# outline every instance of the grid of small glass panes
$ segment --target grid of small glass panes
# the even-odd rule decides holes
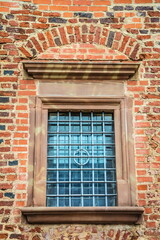
[[[47,206],[65,207],[70,206],[115,206],[117,201],[116,179],[115,156],[114,118],[113,113],[103,112],[49,112],[48,121],[48,146],[47,169],[47,180],[46,201]]]

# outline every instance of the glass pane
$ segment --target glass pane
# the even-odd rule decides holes
[[[47,206],[50,207],[56,207],[57,205],[57,198],[55,197],[47,197]]]
[[[107,173],[107,181],[115,181],[116,180],[116,176],[115,171],[108,170]]]
[[[106,206],[105,197],[95,197],[95,206]]]
[[[72,171],[71,174],[71,178],[72,182],[75,181],[81,181],[81,172],[79,171]]]
[[[93,192],[93,186],[92,185],[94,184],[90,183],[84,183],[83,186],[83,194],[92,194]]]
[[[81,194],[82,190],[81,188],[81,184],[79,183],[73,183],[75,184],[71,184],[71,193],[74,194]]]
[[[69,147],[67,146],[59,146],[59,152],[58,150],[59,156],[69,156]]]
[[[51,134],[49,134],[48,137],[48,143],[52,144],[54,144],[52,143],[57,144],[57,135]]]
[[[57,122],[52,122],[54,123],[50,123],[48,127],[48,131],[51,132],[57,132]]]
[[[105,174],[104,170],[100,171],[95,171],[94,174],[94,180],[97,181],[104,181],[105,179],[105,178],[104,174],[105,176],[104,172]]]
[[[47,178],[48,181],[56,181],[57,179],[57,172],[55,171],[48,171]]]
[[[69,113],[67,112],[60,112],[59,115],[59,120],[62,121],[69,120]]]
[[[96,122],[98,123],[94,123],[93,126],[93,131],[96,132],[102,132],[103,130],[103,123],[101,122]]]
[[[57,193],[57,185],[55,184],[47,184],[47,194],[51,194],[56,195]]]
[[[91,124],[87,122],[83,123],[82,124],[82,132],[91,132]]]
[[[116,187],[115,154],[115,148],[113,113],[93,112],[50,112],[48,116],[48,149],[47,194],[53,196],[47,196],[47,206],[116,206]]]
[[[55,158],[48,158],[48,168],[56,168],[57,166],[57,159]]]
[[[59,174],[59,181],[69,181],[69,171],[60,171]]]
[[[57,147],[55,146],[48,146],[48,156],[56,156],[57,154]]]
[[[59,194],[62,195],[63,194],[64,195],[65,194],[69,194],[69,184],[67,183],[60,183],[59,186]]]
[[[109,168],[115,168],[115,158],[107,158],[106,161],[106,167]]]
[[[71,135],[71,142],[72,144],[76,144],[80,143],[80,135],[78,134],[73,134],[75,135]]]
[[[69,206],[69,197],[59,197],[59,206],[62,207]]]
[[[49,113],[49,121],[57,121],[57,113],[53,112],[51,113]]]
[[[103,120],[102,119],[102,113],[93,113],[93,120],[96,121],[98,120],[99,121]]]
[[[116,206],[117,204],[117,200],[116,196],[108,196],[107,202],[108,200],[108,206]]]
[[[59,132],[69,132],[69,124],[64,122],[62,123],[60,123],[59,126]]]
[[[113,122],[107,122],[109,123],[105,123],[105,130],[104,128],[105,132],[113,132],[114,131],[114,127],[112,123]]]
[[[69,137],[70,136],[66,135],[61,134],[60,136],[59,134],[59,142],[56,143],[63,144],[68,144],[69,142]]]
[[[58,167],[61,168],[69,168],[69,159],[67,158],[59,158],[58,161]]]
[[[93,143],[96,144],[102,144],[103,142],[103,135],[101,134],[94,134],[93,139]]]
[[[103,183],[94,183],[95,193],[96,194],[105,194],[105,184]]]
[[[83,181],[92,181],[92,171],[83,171]]]
[[[71,205],[74,206],[82,206],[81,199],[81,197],[72,197],[71,200]]]
[[[80,127],[79,123],[75,122],[71,122],[71,132],[80,132]]]
[[[116,184],[114,183],[107,183],[107,194],[116,194]]]
[[[91,119],[91,114],[89,113],[82,113],[82,117],[83,121],[87,121]]]
[[[104,119],[105,121],[109,121],[113,120],[113,114],[111,113],[105,113],[104,115]]]
[[[106,134],[105,137],[105,142],[108,143],[114,143],[114,134]]]
[[[104,159],[102,158],[95,158],[94,161],[94,167],[97,168],[104,168]]]
[[[93,197],[90,196],[88,197],[85,196],[84,199],[84,206],[93,206]]]

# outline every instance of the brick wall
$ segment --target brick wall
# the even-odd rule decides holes
[[[1,58],[0,95],[0,144],[0,216],[0,239],[12,239],[37,240],[41,239],[72,240],[90,240],[109,240],[113,239],[118,240],[156,240],[160,239],[159,222],[159,194],[158,189],[160,178],[159,172],[160,160],[160,100],[160,17],[160,0],[60,0],[0,0],[0,17],[1,21],[0,30],[0,54]],[[127,95],[134,98],[133,118],[134,126],[135,154],[137,186],[137,205],[145,208],[144,220],[143,224],[137,226],[119,225],[114,226],[106,225],[46,225],[40,226],[27,224],[21,215],[19,208],[26,205],[27,189],[28,150],[29,142],[29,96],[36,95],[37,85],[33,80],[23,80],[21,60],[35,60],[33,59],[93,60],[111,60],[115,61],[128,60],[141,62],[138,75],[138,80],[128,80],[126,88]]]

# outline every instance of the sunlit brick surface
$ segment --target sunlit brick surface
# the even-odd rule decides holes
[[[0,172],[0,220],[0,239],[7,239],[38,240],[43,239],[66,240],[70,239],[77,240],[113,240],[158,240],[160,236],[159,227],[159,193],[158,186],[160,179],[159,175],[160,147],[160,115],[160,79],[160,29],[160,13],[159,0],[66,0],[62,1],[52,0],[10,0],[6,1],[1,0],[0,5],[1,18],[0,33],[0,56],[1,60],[0,93]],[[37,96],[37,81],[24,79],[21,60],[36,60],[49,60],[64,61],[76,60],[81,61],[104,60],[119,61],[128,60],[133,61],[137,60],[141,63],[136,77],[127,81],[125,87],[126,95],[133,98],[133,121],[134,125],[133,134],[135,145],[135,156],[137,191],[137,205],[145,207],[144,222],[139,226],[119,225],[115,226],[105,225],[31,225],[27,224],[21,214],[19,208],[25,206],[27,201],[28,173],[28,167],[29,131],[29,96]]]

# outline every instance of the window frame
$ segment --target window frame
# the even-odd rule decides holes
[[[48,113],[49,110],[89,110],[87,111],[95,110],[110,110],[114,112],[115,139],[116,153],[116,164],[117,184],[117,188],[118,206],[135,206],[135,181],[133,176],[135,176],[135,172],[133,148],[133,140],[131,140],[132,134],[131,130],[132,126],[131,122],[131,106],[131,102],[127,97],[121,98],[83,98],[79,99],[73,98],[52,98],[50,97],[46,98],[34,97],[34,104],[31,104],[30,121],[31,125],[30,132],[30,144],[30,152],[32,152],[32,162],[34,170],[34,175],[29,179],[33,179],[30,184],[29,188],[34,188],[29,190],[28,194],[32,193],[33,196],[28,198],[34,201],[28,200],[27,206],[39,206],[43,207],[46,206],[46,194],[44,194],[46,191],[46,179],[47,157],[47,137]],[[30,156],[31,159],[31,153]]]
[[[117,98],[71,98],[37,97],[30,97],[30,139],[29,150],[28,195],[27,206],[21,209],[22,213],[26,218],[28,222],[33,224],[37,223],[60,224],[64,223],[103,224],[140,224],[142,221],[142,215],[145,209],[136,206],[135,166],[133,146],[132,133],[132,101],[129,97]],[[118,177],[117,181],[118,189],[117,193],[118,197],[118,206],[114,207],[45,207],[45,201],[46,197],[44,193],[46,186],[46,162],[47,157],[46,152],[42,146],[43,142],[47,144],[47,135],[48,115],[47,113],[49,109],[60,110],[66,109],[73,110],[80,108],[80,109],[84,108],[88,110],[95,109],[95,106],[101,110],[106,109],[114,111],[114,118],[116,119],[115,126],[115,132],[119,131],[117,138],[115,140],[115,144],[119,146],[119,141],[122,143],[121,150],[116,151],[116,161],[118,161],[117,172]],[[119,161],[119,152],[122,157],[120,164]],[[126,193],[127,197],[124,197]]]

